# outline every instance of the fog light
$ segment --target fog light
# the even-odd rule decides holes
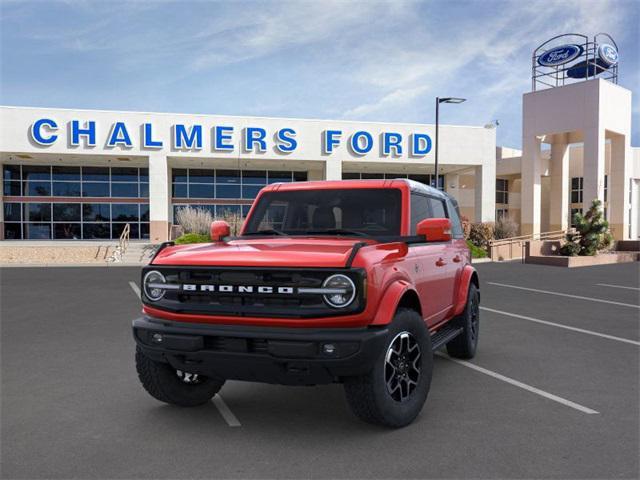
[[[336,348],[334,344],[324,344],[323,347],[323,352],[330,355],[334,354],[336,352]]]
[[[152,341],[155,343],[162,343],[163,341],[163,337],[161,334],[157,333],[154,333],[152,337]]]

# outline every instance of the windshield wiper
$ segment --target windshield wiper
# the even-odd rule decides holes
[[[262,229],[264,230],[260,230],[252,232],[247,232],[243,234],[243,236],[256,235],[270,235],[287,236],[287,234],[278,230],[272,229]]]
[[[314,235],[318,234],[335,235],[346,235],[364,237],[369,237],[369,235],[365,233],[357,231],[344,229],[329,229],[325,230],[318,230],[306,231],[305,234]]]

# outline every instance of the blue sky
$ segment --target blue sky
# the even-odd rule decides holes
[[[521,143],[521,94],[530,90],[531,51],[539,44],[558,33],[575,32],[591,35],[602,31],[612,34],[620,48],[620,84],[634,91],[634,145],[640,145],[640,58],[639,32],[640,2],[634,0],[608,1],[564,0],[560,1],[512,0],[355,2],[343,1],[241,1],[123,2],[103,0],[29,1],[0,0],[1,69],[0,104],[8,105],[265,116],[433,123],[435,95],[468,97],[466,104],[444,106],[440,116],[442,123],[480,125],[499,119],[498,144],[519,147]]]

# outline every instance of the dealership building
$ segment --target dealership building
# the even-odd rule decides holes
[[[570,44],[544,44],[533,54],[532,91],[523,95],[523,150],[496,146],[495,125],[469,126],[439,125],[437,136],[435,125],[366,122],[14,107],[0,107],[0,163],[3,174],[0,195],[0,240],[104,240],[118,238],[128,223],[132,238],[154,243],[168,240],[177,209],[189,205],[209,210],[217,218],[229,213],[245,215],[260,189],[270,183],[315,180],[409,178],[444,189],[458,200],[462,215],[473,221],[493,221],[499,217],[511,217],[525,235],[569,229],[573,213],[586,210],[594,199],[601,199],[615,239],[637,239],[640,235],[640,149],[631,147],[631,91],[617,85],[617,49],[613,63],[610,43],[585,37]],[[587,68],[577,72],[578,80],[568,81],[573,68],[575,72],[584,56]],[[589,69],[598,54],[610,63]],[[435,176],[436,137],[438,142],[438,180]]]
[[[0,144],[0,161],[3,171],[3,239],[100,239],[117,238],[127,222],[131,227],[131,237],[157,242],[167,240],[176,209],[187,204],[208,209],[217,217],[227,212],[245,214],[260,189],[271,182],[381,178],[411,178],[427,184],[434,182],[434,127],[430,125],[400,124],[242,117],[2,107],[2,134]],[[495,215],[495,130],[491,128],[442,125],[439,129],[439,186],[453,192],[468,187],[472,193],[463,206],[466,214],[478,221],[491,221]]]

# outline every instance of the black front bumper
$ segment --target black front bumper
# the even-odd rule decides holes
[[[175,369],[212,377],[290,385],[309,385],[339,382],[345,377],[364,374],[370,370],[384,348],[388,330],[384,327],[331,329],[285,328],[196,324],[168,321],[146,316],[133,321],[134,339],[145,355],[154,360],[168,362]]]

